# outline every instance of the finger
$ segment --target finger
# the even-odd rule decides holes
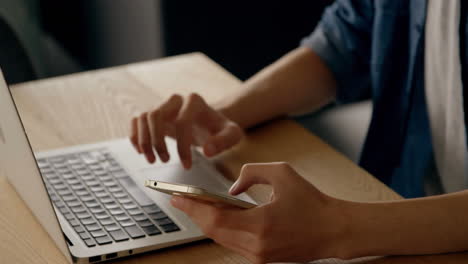
[[[275,162],[273,163],[264,163],[246,164],[242,167],[240,175],[237,181],[234,183],[229,191],[231,195],[236,195],[245,191],[249,189],[252,185],[257,184],[267,184],[272,185],[274,189],[281,186],[283,182],[283,178],[290,175],[296,173],[287,163],[281,162]],[[279,196],[279,192],[274,195]]]
[[[138,141],[140,150],[144,153],[146,158],[149,163],[154,163],[155,161],[155,157],[152,149],[150,136],[147,119],[147,113],[143,113],[138,119],[138,130],[139,134]]]
[[[189,96],[187,104],[183,106],[178,115],[175,122],[176,130],[176,137],[178,152],[185,169],[189,169],[191,167],[192,159],[191,150],[191,146],[193,142],[193,124],[194,118],[200,110],[200,98],[197,94],[193,94]]]
[[[138,144],[138,119],[137,117],[133,117],[131,123],[131,127],[130,140],[133,146],[136,150],[137,152],[141,154],[141,151]]]
[[[156,150],[158,154],[163,162],[167,162],[170,158],[165,141],[165,137],[167,134],[166,128],[168,123],[172,123],[177,116],[179,111],[182,106],[183,101],[181,96],[177,95],[173,95],[168,101],[163,104],[160,108],[159,114],[153,118],[154,126],[154,142]]]
[[[215,155],[233,146],[239,142],[243,136],[243,132],[241,128],[237,125],[235,123],[229,122],[222,130],[208,139],[203,148],[205,155],[210,157]]]
[[[185,169],[191,168],[192,159],[191,152],[191,145],[193,141],[192,132],[192,125],[191,121],[187,120],[183,120],[176,123],[176,133],[177,149],[182,163]]]
[[[188,198],[174,196],[171,200],[172,205],[185,213],[205,231],[214,228],[224,228],[242,230],[251,230],[255,228],[253,224],[256,221],[253,221],[254,216],[246,210],[235,208],[223,208],[207,203]]]

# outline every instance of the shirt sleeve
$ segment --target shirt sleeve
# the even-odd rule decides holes
[[[340,103],[347,103],[356,101],[370,95],[370,76],[371,36],[373,24],[373,7],[372,0],[337,0],[330,6],[325,11],[320,22],[312,34],[302,40],[301,46],[307,47],[314,51],[325,63],[333,73],[338,84],[337,93],[337,101]]]

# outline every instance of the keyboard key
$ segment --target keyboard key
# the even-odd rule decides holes
[[[123,227],[127,227],[130,226],[135,225],[134,221],[130,219],[126,219],[126,220],[119,221],[119,222]]]
[[[109,196],[105,196],[103,197],[102,198],[101,196],[100,201],[105,204],[113,202],[115,200],[111,197]]]
[[[80,219],[81,223],[85,225],[88,225],[96,223],[96,221],[91,217],[86,218]]]
[[[148,214],[151,219],[156,220],[162,219],[167,217],[167,215],[162,211],[160,212]]]
[[[86,185],[91,187],[92,186],[100,186],[100,182],[94,179],[92,180],[85,180],[85,183]]]
[[[99,204],[98,201],[96,199],[92,198],[93,199],[86,199],[84,202],[84,203],[87,207],[91,208],[95,207],[100,206],[100,202]]]
[[[110,231],[109,233],[112,238],[116,241],[118,242],[120,241],[124,241],[129,239],[128,235],[123,230],[119,229],[120,230]]]
[[[111,238],[107,235],[104,236],[95,238],[96,242],[100,245],[102,245],[112,243],[112,242]]]
[[[95,187],[91,187],[90,190],[93,192],[101,192],[105,190],[104,187],[100,186],[93,186]]]
[[[124,227],[125,231],[129,234],[131,238],[135,239],[145,237],[145,234],[135,225],[131,226]]]
[[[63,181],[59,178],[55,178],[53,179],[49,179],[49,181],[48,182],[53,185],[57,190],[59,186],[59,185],[63,185]]]
[[[82,196],[90,196],[90,192],[85,189],[81,189],[79,190],[75,190],[75,194],[81,197]]]
[[[75,219],[69,219],[69,222],[72,227],[80,225],[79,221]]]
[[[100,169],[95,169],[97,170],[93,170],[94,174],[99,177],[103,176],[108,175],[108,172],[104,171],[106,170]]]
[[[151,221],[147,219],[147,220],[140,221],[136,222],[142,227],[146,227],[154,225]]]
[[[132,216],[135,221],[142,221],[148,219],[146,216],[146,215],[143,214],[140,214]]]
[[[133,216],[134,215],[142,214],[143,212],[142,210],[138,208],[136,208],[128,210],[128,213]]]
[[[62,196],[62,198],[65,202],[74,200],[76,199],[75,195],[71,194],[66,195]]]
[[[123,210],[119,208],[114,208],[116,209],[111,209],[109,210],[110,214],[115,215],[119,215],[124,214],[124,211]]]
[[[128,198],[128,196],[125,192],[121,191],[122,192],[117,192],[113,193],[113,196],[116,198]]]
[[[64,168],[57,169],[58,174],[62,175],[67,174],[71,174],[73,175],[72,171],[69,169],[64,167]]]
[[[103,225],[107,225],[114,224],[115,222],[111,217],[107,217],[107,218],[98,219],[101,224]]]
[[[42,169],[42,168],[49,167],[50,165],[48,161],[44,158],[40,158],[42,159],[36,159],[36,160],[38,167]]]
[[[93,223],[95,224],[85,225],[85,227],[86,229],[91,232],[94,231],[102,230],[102,229],[97,223]]]
[[[94,214],[95,218],[99,220],[100,219],[109,218],[109,214],[107,212],[103,211],[102,212],[96,213]]]
[[[84,163],[90,165],[95,164],[99,161],[96,158],[89,153],[84,153],[80,155],[81,158]]]
[[[93,173],[98,176],[103,175],[107,173],[104,169],[101,168],[98,168],[94,170],[93,168]]]
[[[143,210],[144,210],[149,214],[161,212],[161,210],[158,206],[153,203],[153,204],[146,206],[142,206]]]
[[[78,171],[76,170],[81,170],[85,169],[85,166],[80,164],[75,164],[77,165],[72,165],[71,167],[72,169]]]
[[[168,218],[165,218],[161,219],[155,220],[158,225],[164,225],[173,224],[172,220]]]
[[[87,218],[92,216],[87,212],[83,212],[81,213],[77,213],[76,216],[77,218],[82,219]]]
[[[114,179],[113,175],[106,173],[102,175],[99,175],[99,178],[103,183],[108,182],[115,181],[115,177]]]
[[[139,205],[144,206],[153,204],[153,202],[136,184],[130,177],[123,177],[125,178],[120,178],[119,181],[122,186],[125,186],[125,188],[129,193],[137,202]]]
[[[122,214],[118,214],[114,215],[114,217],[117,221],[122,222],[122,221],[130,219],[130,217],[129,217],[124,213],[120,213]]]
[[[58,201],[60,201],[60,199],[57,195],[52,192],[50,192],[49,195],[50,199],[55,202]]]
[[[100,192],[96,192],[94,193],[96,197],[100,198],[108,196],[110,196],[110,194],[106,191],[102,191]]]
[[[76,207],[81,205],[81,202],[77,199],[69,201],[68,200],[67,205],[70,207]]]
[[[85,244],[89,247],[92,247],[96,245],[96,244],[92,238],[87,238],[89,239],[85,239],[83,240]]]
[[[115,224],[105,225],[104,227],[108,232],[120,229],[120,226],[114,223]]]
[[[103,185],[108,188],[112,188],[119,187],[117,182],[113,181],[105,181],[107,182],[103,182]]]
[[[87,211],[85,207],[81,205],[78,206],[72,207],[71,206],[71,210],[76,214],[77,213],[85,212]]]
[[[78,179],[74,178],[70,178],[72,179],[68,179],[67,182],[69,185],[74,185],[81,184],[81,183]]]
[[[71,195],[71,191],[67,188],[68,189],[64,189],[57,191],[58,196],[59,195],[63,197],[61,198],[64,198],[64,196],[68,196]]]
[[[63,215],[70,213],[69,209],[65,207],[60,207],[59,210]]]
[[[51,171],[52,172],[43,172],[41,171],[42,176],[47,179],[54,179],[59,178],[58,175]]]
[[[142,228],[145,233],[150,236],[155,235],[161,234],[162,233],[156,226],[152,225],[153,226],[144,227]]]
[[[79,234],[79,235],[83,240],[91,238],[91,237],[88,233],[84,232],[80,233]]]
[[[167,224],[169,225],[164,225],[160,226],[164,231],[165,232],[167,233],[177,231],[181,229],[176,225],[174,224]]]
[[[104,209],[101,205],[96,204],[95,206],[91,207],[89,207],[89,210],[92,212],[90,213],[97,214],[98,214],[106,211]]]
[[[63,173],[59,174],[63,177],[61,178],[67,179],[74,178],[75,176],[74,174],[70,172],[71,173]]]
[[[104,207],[109,210],[117,208],[119,208],[119,205],[117,203],[113,202],[112,203],[104,204]]]
[[[132,201],[127,195],[126,197],[120,198],[117,199],[120,204],[127,204],[132,202]]]
[[[120,186],[116,186],[114,187],[110,187],[108,188],[109,192],[113,193],[122,191],[123,190]]]
[[[84,181],[87,181],[95,179],[95,176],[88,171],[86,170],[79,170],[81,171],[77,171],[77,172],[81,177]]]
[[[54,201],[54,205],[59,208],[62,207],[66,206],[64,205],[66,204],[59,200],[56,201]]]
[[[69,220],[74,219],[74,217],[72,213],[67,213],[65,214],[64,215],[65,219]]]
[[[123,208],[127,210],[133,209],[137,208],[137,205],[133,202],[128,203],[122,204]]]
[[[80,225],[78,226],[73,227],[74,230],[78,233],[84,232],[85,231],[83,227]]]
[[[80,184],[77,184],[70,186],[72,190],[73,189],[75,191],[86,190],[86,188],[82,183],[78,183]]]
[[[103,231],[103,230],[100,230],[96,231],[90,232],[91,236],[95,237],[94,238],[98,237],[107,236],[106,232]]]

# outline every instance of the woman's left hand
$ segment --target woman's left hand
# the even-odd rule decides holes
[[[269,203],[250,209],[241,209],[228,206],[222,206],[187,198],[173,197],[171,201],[173,206],[185,212],[202,230],[207,236],[216,242],[242,255],[254,263],[261,263],[287,261],[308,261],[331,257],[344,258],[348,256],[344,250],[347,217],[344,208],[346,202],[328,196],[321,192],[303,178],[287,163],[248,164],[243,167],[239,178],[230,190],[231,194],[235,195],[245,191],[254,184],[270,184],[273,188],[272,198]]]

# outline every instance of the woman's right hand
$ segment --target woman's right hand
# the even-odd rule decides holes
[[[178,153],[183,164],[186,169],[190,168],[192,163],[191,150],[191,145],[201,146],[205,155],[209,157],[213,156],[231,147],[239,142],[244,134],[239,125],[225,117],[221,112],[217,111],[208,105],[202,97],[197,94],[192,94],[186,98],[179,95],[173,95],[169,99],[156,109],[143,113],[138,117],[132,118],[131,133],[130,140],[135,148],[140,154],[144,154],[149,163],[154,163],[158,155],[161,161],[166,162],[170,159],[164,138],[167,136],[174,138],[177,142]]]

